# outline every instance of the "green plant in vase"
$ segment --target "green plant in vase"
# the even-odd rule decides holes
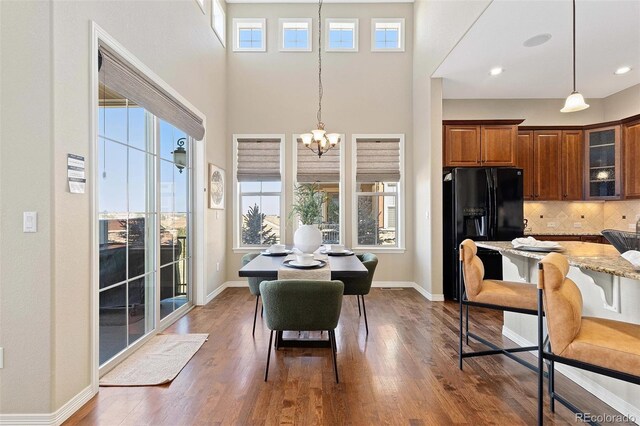
[[[294,193],[295,200],[288,218],[297,217],[302,224],[296,231],[294,235],[294,241],[295,247],[305,253],[311,253],[317,249],[322,243],[322,234],[316,225],[322,221],[322,207],[326,200],[326,197],[317,184],[306,183],[296,186]]]

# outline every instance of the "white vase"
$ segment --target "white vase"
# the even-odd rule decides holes
[[[296,231],[294,235],[294,243],[295,247],[304,253],[313,253],[322,245],[322,234],[316,225],[301,225]]]

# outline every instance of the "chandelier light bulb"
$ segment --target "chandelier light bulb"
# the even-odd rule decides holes
[[[313,137],[316,142],[319,142],[324,139],[324,134],[325,136],[326,131],[322,129],[315,129],[317,130],[312,130]]]
[[[311,144],[313,140],[314,136],[312,133],[306,133],[299,136],[302,140],[303,144],[307,147],[309,147]]]
[[[327,137],[331,146],[333,147],[337,145],[339,143],[340,139],[340,135],[336,133],[331,133],[327,135]]]

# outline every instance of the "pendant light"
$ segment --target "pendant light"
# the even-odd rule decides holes
[[[316,129],[310,131],[312,132],[300,135],[304,146],[311,150],[321,158],[322,155],[337,145],[340,141],[340,135],[336,133],[332,133],[326,134],[325,125],[322,121],[322,100],[323,96],[322,73],[322,21],[321,12],[323,0],[319,0],[318,17],[318,83],[319,81],[318,90],[319,98]]]
[[[575,22],[576,18],[575,7],[575,0],[573,0],[573,91],[567,98],[564,107],[560,111],[564,113],[581,111],[582,110],[589,108],[589,105],[585,101],[583,95],[576,90],[576,37]]]

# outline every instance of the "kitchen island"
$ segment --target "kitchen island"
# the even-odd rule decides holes
[[[619,252],[611,245],[569,241],[563,241],[559,243],[565,249],[561,254],[566,255],[571,267],[567,276],[574,281],[582,293],[583,301],[583,316],[601,317],[621,321],[640,324],[640,272],[620,256]],[[640,387],[558,364],[556,369],[622,413],[631,416],[640,422]],[[510,242],[486,242],[476,242],[481,247],[498,251],[502,254],[503,272],[504,280],[531,283],[538,283],[538,261],[544,257],[546,253],[528,251],[515,249]],[[505,312],[504,317],[503,334],[521,346],[535,345],[537,327],[535,318],[527,315]],[[581,407],[588,411],[588,407]]]

